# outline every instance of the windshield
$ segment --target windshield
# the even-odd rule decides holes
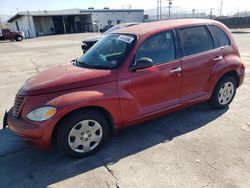
[[[119,66],[120,64],[124,59],[133,44],[134,44],[135,38],[133,35],[121,34],[108,34],[102,38],[92,47],[77,61],[77,65],[89,68],[104,69],[113,69]]]

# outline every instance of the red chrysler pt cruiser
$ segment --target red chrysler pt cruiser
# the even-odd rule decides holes
[[[219,22],[210,20],[190,19],[186,20],[174,20],[145,23],[118,30],[105,36],[92,47],[80,58],[69,64],[60,65],[42,72],[27,80],[17,93],[14,105],[5,115],[4,122],[4,128],[8,126],[13,131],[43,150],[49,148],[53,139],[62,152],[73,157],[85,157],[98,151],[110,135],[119,129],[139,123],[197,103],[208,101],[212,107],[219,109],[227,107],[232,101],[236,93],[236,89],[243,83],[245,67],[241,60],[239,51],[228,28]]]

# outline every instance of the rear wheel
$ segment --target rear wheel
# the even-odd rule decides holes
[[[215,108],[219,109],[227,107],[232,101],[236,93],[236,90],[237,86],[235,78],[234,78],[230,76],[225,76],[218,82],[209,101],[212,107]]]
[[[60,150],[67,155],[73,157],[85,157],[89,155],[93,154],[99,150],[107,139],[109,133],[108,124],[105,117],[97,111],[91,110],[78,111],[70,115],[63,120],[58,131],[57,138],[57,144]]]

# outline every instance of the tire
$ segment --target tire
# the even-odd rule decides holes
[[[232,101],[236,93],[237,84],[235,78],[231,76],[225,76],[218,82],[214,89],[211,97],[209,102],[212,107],[216,109],[220,109],[228,107],[229,105]]]
[[[16,36],[16,41],[22,41],[23,39],[23,37],[21,36]]]
[[[102,114],[97,111],[93,110],[81,110],[73,113],[68,116],[62,121],[60,125],[56,136],[56,140],[58,148],[65,154],[70,157],[79,158],[85,157],[93,154],[100,150],[103,145],[107,139],[109,135],[109,127],[108,123],[106,119]]]

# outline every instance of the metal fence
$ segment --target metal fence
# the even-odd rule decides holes
[[[247,17],[225,17],[215,18],[215,20],[219,21],[226,25],[227,27],[232,28],[250,28],[250,16],[245,16]]]
[[[213,8],[201,10],[196,10],[194,9],[190,11],[183,10],[180,8],[174,8],[174,6],[171,10],[171,14],[169,14],[169,9],[166,7],[162,7],[161,15],[159,16],[156,11],[151,12],[145,11],[145,14],[149,14],[147,20],[144,21],[154,21],[159,20],[176,19],[196,18],[209,19],[213,19],[219,21],[223,23],[230,28],[250,28],[250,11],[245,11],[241,12],[237,11],[238,12],[232,12],[226,16],[219,16],[220,14],[219,10],[217,10]]]

